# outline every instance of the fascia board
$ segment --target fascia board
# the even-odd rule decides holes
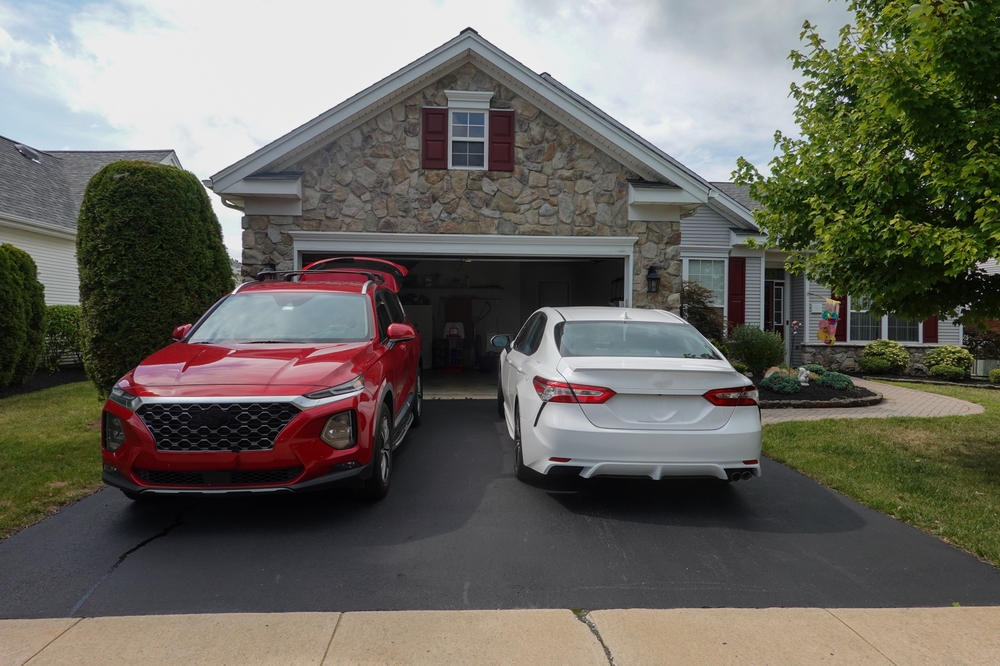
[[[587,237],[521,236],[466,234],[427,234],[352,232],[290,231],[297,250],[322,250],[334,247],[343,252],[362,252],[371,251],[400,254],[469,257],[473,256],[536,257],[632,257],[637,237]]]
[[[25,231],[33,232],[38,234],[68,239],[76,239],[76,231],[72,229],[11,214],[4,213],[0,213],[0,225]]]
[[[245,158],[212,176],[213,189],[220,187],[224,189],[233,183],[281,159],[301,146],[308,143],[357,114],[362,113],[382,99],[395,94],[399,89],[409,85],[453,60],[462,57],[468,49],[468,42],[473,39],[472,33],[463,33],[425,56],[413,62],[361,92],[263,147]]]
[[[637,206],[658,205],[696,205],[706,203],[707,197],[703,199],[693,195],[683,188],[677,187],[658,187],[652,188],[636,187],[630,184],[628,191],[628,204]]]
[[[302,177],[294,180],[288,179],[246,179],[240,180],[225,188],[216,187],[215,192],[221,195],[229,195],[247,197],[261,197],[278,198],[301,199],[302,195]]]

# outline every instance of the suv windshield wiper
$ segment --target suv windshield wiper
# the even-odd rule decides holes
[[[293,341],[283,340],[285,341],[273,340],[254,340],[252,341],[247,341],[241,344],[280,344],[289,343]]]

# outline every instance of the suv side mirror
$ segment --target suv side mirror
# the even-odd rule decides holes
[[[397,323],[391,323],[387,329],[387,340],[394,342],[401,342],[415,339],[417,335],[416,331],[413,326],[405,323]]]
[[[192,327],[192,324],[186,324],[179,326],[174,329],[171,336],[174,341],[179,341],[183,339],[190,331]]]
[[[503,348],[507,348],[510,343],[510,336],[506,334],[500,334],[492,337],[491,340],[491,344],[496,347]]]

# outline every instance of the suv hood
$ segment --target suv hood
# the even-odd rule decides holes
[[[196,386],[287,386],[327,388],[350,380],[363,372],[375,359],[368,342],[318,345],[314,346],[288,345],[237,345],[233,346],[190,344],[178,342],[158,351],[143,361],[131,374],[131,385],[145,388],[176,388]]]

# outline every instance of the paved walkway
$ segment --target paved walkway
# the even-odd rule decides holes
[[[373,664],[544,664],[548,666],[740,665],[744,666],[809,664],[899,666],[915,664],[999,664],[1000,660],[1000,608],[989,607],[895,609],[737,609],[603,610],[577,615],[569,610],[447,611],[183,615],[21,620],[0,620],[0,666],[155,664],[307,664],[327,666]]]
[[[882,383],[855,379],[855,385],[884,394],[884,401],[876,405],[865,407],[839,408],[817,408],[801,409],[791,408],[762,410],[762,424],[796,420],[810,420],[856,418],[921,417],[934,417],[978,414],[984,412],[984,408],[980,405],[966,401],[919,390],[899,387]]]

